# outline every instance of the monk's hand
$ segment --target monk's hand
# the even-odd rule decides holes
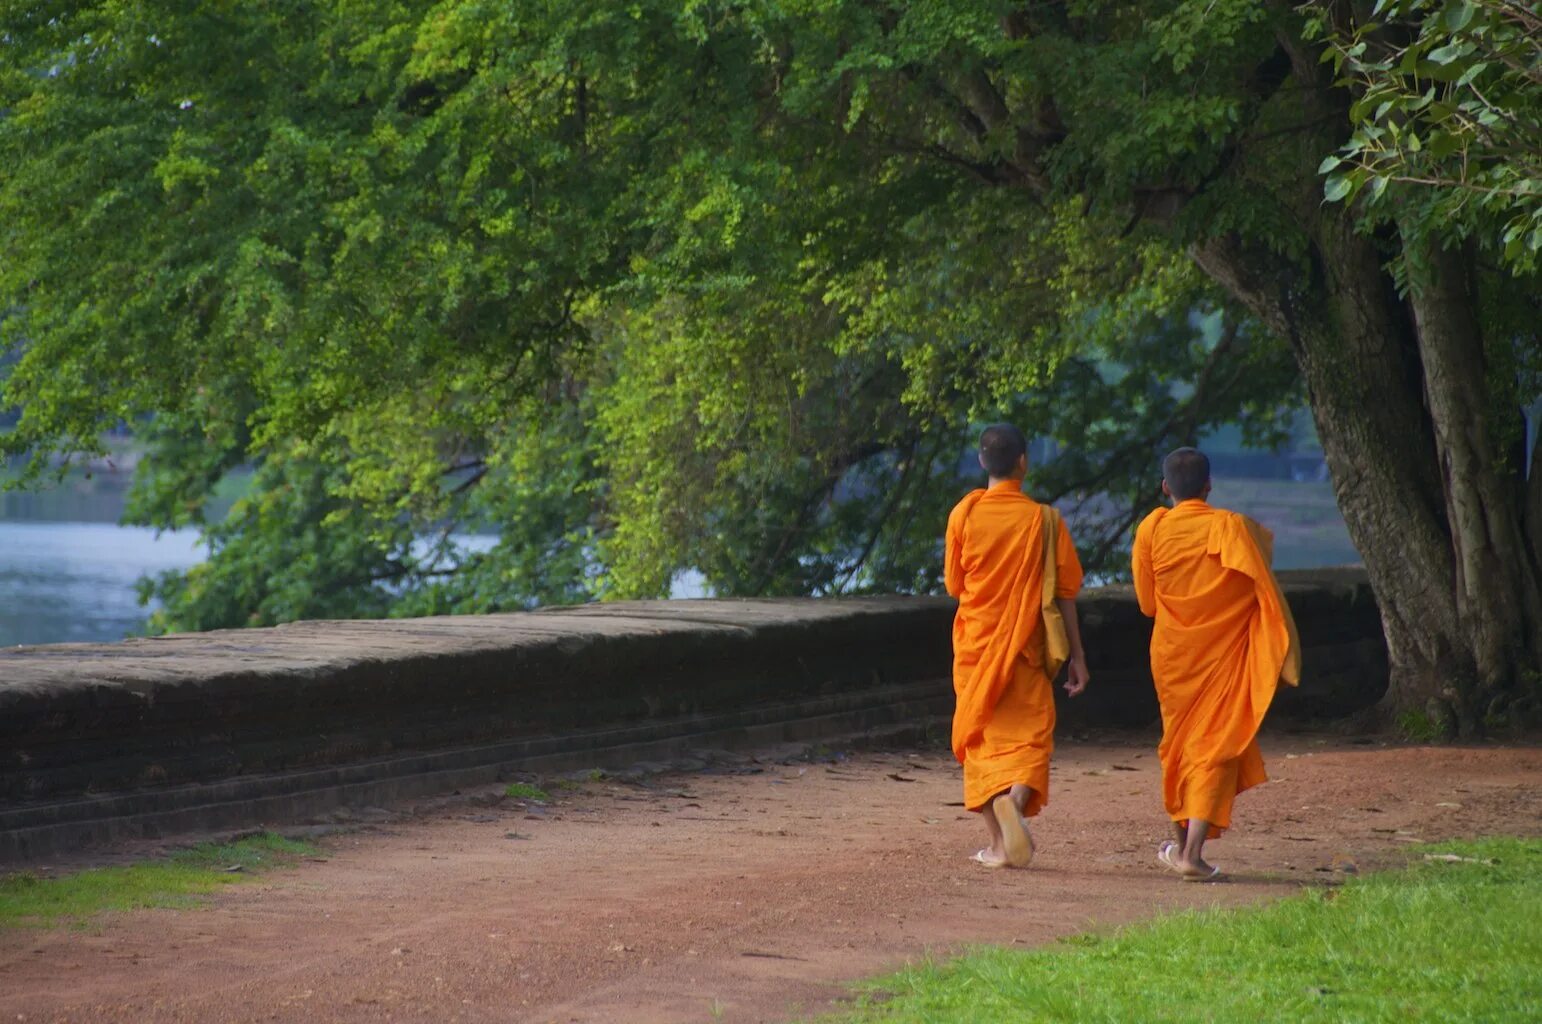
[[[1077,696],[1084,690],[1091,679],[1083,659],[1078,657],[1069,661],[1066,681],[1063,686],[1069,696]]]

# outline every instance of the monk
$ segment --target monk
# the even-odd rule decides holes
[[[946,528],[945,585],[960,602],[953,626],[955,710],[952,732],[953,752],[963,766],[965,807],[982,815],[990,843],[973,857],[986,867],[1028,867],[1035,847],[1025,818],[1037,815],[1048,802],[1055,711],[1052,682],[1063,662],[1070,659],[1065,691],[1075,697],[1089,682],[1074,603],[1082,581],[1082,570],[1067,527],[1054,510],[1021,493],[1027,468],[1025,439],[1018,429],[1002,423],[983,431],[978,458],[988,477],[988,488],[972,491],[952,510]]]
[[[1149,658],[1164,725],[1159,749],[1165,808],[1174,824],[1175,839],[1161,845],[1157,857],[1186,880],[1217,880],[1221,872],[1203,858],[1204,843],[1229,828],[1236,795],[1267,780],[1256,734],[1281,680],[1293,686],[1299,681],[1299,648],[1294,624],[1271,570],[1272,534],[1245,516],[1209,506],[1210,464],[1199,450],[1184,446],[1164,459],[1162,489],[1174,507],[1154,510],[1137,528],[1132,558],[1135,588],[1142,613],[1155,619]]]

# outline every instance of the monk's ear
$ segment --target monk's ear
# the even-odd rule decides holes
[[[1167,481],[1164,478],[1161,483],[1161,491],[1165,498],[1172,498],[1172,493]]]
[[[983,452],[978,455],[978,462],[981,469],[989,473],[989,471],[986,465]]]
[[[1015,469],[1017,475],[1025,477],[1027,472],[1027,458],[1026,453],[1018,457]]]

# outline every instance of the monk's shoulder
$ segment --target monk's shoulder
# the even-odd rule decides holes
[[[1197,514],[1208,516],[1212,521],[1232,523],[1242,525],[1251,522],[1248,516],[1238,511],[1206,502],[1196,508]]]
[[[1263,554],[1266,562],[1271,559],[1274,539],[1272,531],[1245,514],[1233,510],[1217,509],[1212,520],[1211,537],[1211,549],[1215,550],[1224,544],[1252,548]]]
[[[1273,531],[1256,520],[1241,513],[1235,513],[1238,518],[1239,529],[1250,537],[1264,550],[1271,550],[1274,537]]]
[[[987,492],[981,487],[968,493],[954,506],[949,515],[949,524],[956,524],[964,518]]]
[[[1030,499],[1029,510],[1035,517],[1043,517],[1044,521],[1053,521],[1059,526],[1065,526],[1065,518],[1053,504],[1046,502],[1040,502]]]
[[[1221,508],[1213,508],[1213,512],[1218,523],[1234,529],[1250,533],[1265,532],[1263,527],[1255,520],[1243,513],[1233,510]]]
[[[1137,535],[1149,535],[1170,511],[1167,507],[1157,507],[1145,516],[1137,527]]]

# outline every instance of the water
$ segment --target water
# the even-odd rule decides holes
[[[195,531],[178,531],[159,534],[152,529],[91,522],[0,521],[0,645],[117,640],[141,630],[149,610],[139,604],[135,584],[141,576],[193,565],[203,559]]]
[[[139,605],[135,584],[140,577],[192,566],[204,557],[194,530],[157,534],[151,529],[115,525],[122,512],[122,484],[99,477],[87,484],[77,482],[37,494],[0,493],[0,646],[81,641],[113,641],[140,632],[150,609]],[[1214,502],[1250,513],[1275,532],[1275,566],[1282,569],[1346,564],[1359,561],[1326,483],[1236,479],[1216,481]],[[706,596],[700,574],[687,572],[678,578],[671,597]],[[465,551],[484,550],[495,542],[493,537],[459,536],[453,539]]]
[[[136,583],[142,577],[190,567],[203,560],[205,553],[194,530],[157,532],[152,529],[98,522],[0,521],[0,647],[22,644],[115,641],[141,632],[151,608],[139,604]],[[455,535],[450,539],[459,554],[488,550],[498,538],[479,535]]]

